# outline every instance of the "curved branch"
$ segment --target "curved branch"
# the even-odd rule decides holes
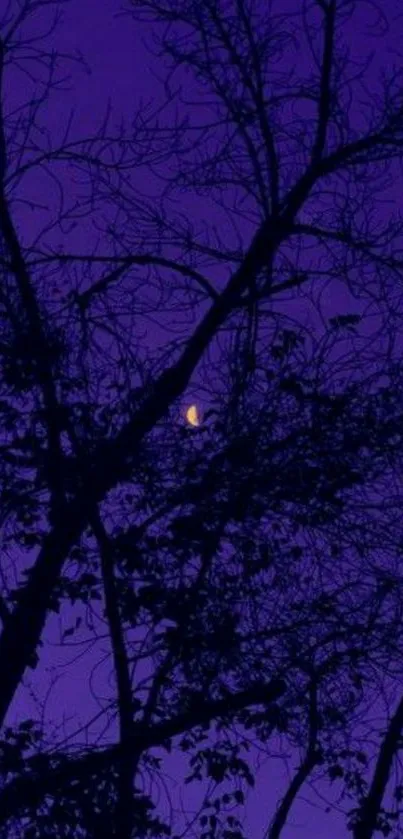
[[[277,810],[273,819],[267,835],[267,839],[279,839],[281,833],[286,825],[289,814],[297,796],[303,785],[318,762],[318,756],[316,748],[317,744],[318,726],[317,691],[315,681],[310,684],[309,695],[310,693],[309,706],[309,735],[307,752],[304,759],[300,765],[289,786]]]
[[[143,254],[136,256],[119,257],[80,255],[70,255],[58,254],[50,257],[32,261],[31,266],[55,261],[62,263],[79,261],[80,262],[94,263],[119,262],[119,266],[81,294],[76,294],[76,299],[81,308],[87,308],[93,296],[107,290],[127,269],[133,266],[156,266],[169,268],[184,276],[194,280],[200,285],[214,302],[218,299],[219,293],[214,289],[209,280],[198,271],[188,266],[170,259],[154,256],[150,254]]]
[[[372,839],[377,826],[377,822],[391,771],[394,758],[401,747],[401,740],[403,729],[403,699],[402,697],[390,722],[380,749],[369,791],[360,809],[359,820],[354,827],[354,839]]]
[[[60,505],[54,529],[45,539],[43,547],[30,573],[28,581],[8,622],[4,627],[0,639],[0,671],[2,678],[0,693],[0,725],[2,725],[25,670],[35,653],[41,637],[58,579],[70,549],[88,524],[94,503],[102,500],[109,490],[132,471],[131,459],[141,441],[167,411],[172,402],[182,394],[200,359],[216,333],[237,303],[240,295],[250,281],[251,274],[257,273],[270,251],[275,248],[281,238],[281,231],[274,224],[271,231],[265,223],[258,230],[240,268],[233,274],[226,287],[198,325],[178,361],[160,376],[148,392],[144,393],[144,402],[115,439],[101,442],[86,467],[86,474],[92,475],[74,501]]]
[[[320,88],[318,122],[316,135],[312,153],[312,165],[317,164],[321,159],[325,145],[327,128],[330,116],[331,94],[331,78],[334,43],[335,19],[335,0],[330,0],[329,5],[321,5],[325,16],[325,22],[324,43],[322,63],[320,83]]]
[[[204,695],[195,695],[189,708],[171,719],[144,727],[142,723],[137,723],[134,727],[131,744],[133,754],[139,756],[151,747],[163,746],[168,740],[200,725],[208,725],[219,717],[235,714],[247,707],[256,704],[270,704],[283,696],[287,686],[282,679],[273,679],[269,684],[256,686],[236,693],[228,693],[224,698],[208,701]],[[46,795],[60,795],[63,785],[77,779],[84,779],[94,774],[107,770],[119,758],[120,748],[117,744],[97,752],[92,751],[78,758],[69,759],[64,755],[59,757],[60,764],[44,767],[37,773],[31,771],[6,785],[0,792],[0,824],[6,824],[8,820],[25,809],[39,806]]]
[[[121,758],[119,768],[119,793],[117,819],[117,833],[121,839],[131,839],[133,823],[133,787],[135,768],[132,756],[131,739],[133,727],[133,714],[132,689],[129,664],[119,611],[113,563],[114,557],[109,538],[102,523],[98,510],[95,507],[91,518],[91,526],[98,544],[101,560],[101,568],[104,588],[106,617],[109,625],[117,688],[117,695],[119,714]]]

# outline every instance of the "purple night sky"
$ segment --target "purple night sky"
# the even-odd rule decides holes
[[[164,68],[162,60],[151,56],[144,45],[151,33],[151,25],[137,23],[128,16],[116,16],[121,10],[118,0],[68,0],[64,7],[63,19],[52,38],[52,47],[66,53],[81,51],[90,69],[88,73],[72,64],[71,89],[53,96],[46,115],[47,125],[53,137],[61,137],[64,122],[74,107],[73,136],[94,134],[104,116],[109,99],[112,107],[112,127],[124,119],[127,126],[141,103],[149,102],[153,108],[164,101],[163,92],[155,74],[163,78]],[[92,719],[91,734],[103,741],[114,740],[117,722],[101,711],[114,696],[106,641],[84,642],[92,634],[84,632],[61,644],[61,634],[84,610],[80,608],[62,608],[60,615],[49,618],[39,665],[36,670],[27,672],[8,719],[9,723],[42,713],[40,703],[46,698],[45,717],[61,739],[80,742],[79,728]],[[380,35],[376,12],[370,5],[357,3],[358,10],[346,27],[345,37],[354,57],[360,60],[373,51],[373,62],[367,73],[367,90],[373,90],[383,69],[398,61],[397,49],[403,35],[403,21],[398,15],[400,4],[397,0],[387,0],[381,5],[390,25],[389,31]],[[279,796],[294,765],[292,753],[285,753],[284,763],[252,748],[251,759],[258,769],[255,791],[250,792],[244,811],[245,832],[249,839],[262,839]],[[318,786],[320,797],[306,785],[282,839],[345,839],[347,832],[342,808],[325,814],[326,807],[334,800],[336,787]],[[166,788],[143,779],[165,815],[169,812],[169,797],[177,810],[175,832],[186,824],[180,811],[181,805],[190,821],[200,799],[201,789],[181,785],[185,763],[181,756],[163,754]],[[53,184],[39,172],[26,181],[25,194],[40,195],[44,210],[33,213],[27,205],[16,206],[14,211],[20,234],[25,244],[31,241],[52,213],[58,195]],[[210,226],[219,228],[229,247],[238,245],[231,226],[206,198],[183,195],[183,212],[202,228],[207,218]],[[357,306],[344,288],[332,285],[331,294],[325,289],[321,301],[323,317]],[[65,237],[78,253],[87,253],[96,245],[98,233],[94,228],[79,220],[76,227]],[[312,323],[317,315],[303,294],[290,303],[278,300],[278,308],[291,313],[305,323]],[[27,97],[29,79],[10,68],[5,91],[10,103]],[[385,204],[376,208],[380,218],[398,207],[402,192],[401,172],[394,183],[385,187]],[[159,322],[147,323],[145,342],[151,349],[164,341],[164,316]],[[188,98],[196,102],[189,110],[195,122],[202,120],[205,104],[200,91],[187,80]],[[186,404],[196,400],[204,408],[209,404],[204,378],[195,378]],[[151,197],[159,187],[147,171],[139,169],[135,176],[136,187]],[[294,58],[302,76],[309,71],[311,59],[301,45]],[[228,275],[218,266],[212,266],[208,274],[219,288]],[[299,0],[278,0],[272,8],[285,12],[299,7]],[[246,245],[250,239],[252,225],[243,220],[239,226]],[[40,20],[50,19],[48,9],[32,21],[33,31],[40,31]],[[67,194],[74,195],[75,184],[69,184],[69,171],[66,167],[63,175]],[[61,245],[61,234],[50,232],[46,244]],[[363,115],[356,111],[356,128],[363,124]],[[323,256],[310,254],[307,261]],[[59,287],[54,294],[64,295]]]

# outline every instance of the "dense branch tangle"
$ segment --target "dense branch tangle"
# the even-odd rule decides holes
[[[254,2],[162,2],[131,0],[130,12],[163,24],[162,50],[174,66],[166,81],[167,102],[187,103],[181,85],[174,93],[174,69],[190,68],[197,84],[213,93],[212,112],[194,126],[184,119],[161,127],[159,112],[133,120],[130,137],[111,135],[105,119],[103,147],[94,136],[73,147],[66,131],[65,144],[50,150],[39,149],[34,161],[26,161],[2,112],[0,131],[0,232],[4,251],[1,264],[8,281],[4,292],[8,334],[26,340],[34,373],[26,390],[39,407],[40,432],[31,430],[32,468],[37,470],[39,491],[47,490],[46,529],[30,572],[14,603],[2,603],[0,719],[3,725],[23,676],[39,650],[49,612],[57,607],[58,587],[71,551],[91,533],[96,536],[117,685],[121,744],[52,766],[31,785],[32,776],[11,782],[1,793],[0,814],[5,824],[19,798],[36,799],[84,771],[99,771],[118,755],[134,752],[134,764],[145,751],[194,727],[214,722],[219,715],[233,714],[263,700],[268,707],[287,690],[283,680],[229,692],[222,698],[207,697],[203,711],[199,706],[157,723],[153,717],[160,686],[175,657],[169,649],[144,708],[143,724],[133,722],[129,696],[132,689],[118,589],[119,564],[107,526],[108,495],[140,474],[150,435],[166,423],[221,335],[236,335],[247,309],[248,337],[257,368],[264,357],[261,330],[266,323],[262,302],[273,305],[280,293],[307,286],[316,272],[288,255],[311,239],[323,246],[343,246],[347,255],[372,266],[382,318],[393,300],[383,307],[385,270],[390,278],[401,274],[401,261],[396,243],[400,231],[391,222],[377,239],[370,219],[361,220],[350,210],[347,183],[355,183],[363,207],[368,196],[365,174],[373,191],[378,166],[381,178],[386,163],[403,160],[403,118],[397,77],[385,86],[384,106],[375,111],[367,132],[351,131],[344,92],[348,79],[338,44],[344,23],[345,3],[332,0],[310,4],[320,24],[320,48],[318,53],[313,24],[304,31],[318,71],[310,78],[297,79],[281,61],[283,53],[293,50],[298,14],[286,17]],[[119,334],[116,295],[127,294],[140,311],[143,269],[158,288],[184,291],[186,307],[200,303],[191,326],[159,357],[137,360],[141,385],[131,405],[131,376],[113,392],[120,413],[109,427],[92,417],[91,399],[97,374],[84,365],[95,356],[95,331],[102,328],[127,353],[126,368],[130,370],[133,350]],[[23,245],[14,216],[13,196],[23,178],[37,163],[55,168],[66,159],[89,174],[90,192],[85,209],[99,209],[100,195],[112,211],[114,224],[98,221],[104,238],[102,251],[58,250],[52,241]],[[179,192],[208,192],[234,230],[239,245],[232,247],[212,229],[203,236],[170,200]],[[316,687],[313,676],[308,692],[308,749],[272,824],[272,837],[279,835],[296,792],[317,762]],[[168,156],[174,161],[159,201],[150,202],[137,193],[125,170],[156,166]],[[5,60],[19,60],[17,34],[37,4],[28,0],[14,20],[0,22],[1,78]],[[338,196],[329,223],[307,222],[303,213],[314,213],[313,202],[333,185]],[[44,292],[44,279],[57,271],[73,285],[55,310]],[[309,107],[312,131],[307,142],[298,123],[288,125],[285,111],[290,100]],[[136,768],[121,769],[121,836],[130,834],[128,794]],[[255,488],[252,459],[237,497],[238,509],[248,512]],[[69,396],[69,384],[88,400],[87,428]],[[60,229],[76,216],[61,203],[58,216]],[[210,462],[223,464],[224,479],[228,452],[224,447]],[[298,453],[299,431],[282,443]],[[84,288],[74,290],[72,277],[81,268]],[[204,568],[209,568],[224,531],[220,532]],[[240,356],[234,359],[247,383],[249,374]],[[354,284],[346,256],[343,281]],[[13,457],[12,446],[3,460],[9,470]],[[59,353],[53,354],[53,336],[60,338]],[[235,427],[242,391],[234,402]],[[124,150],[115,162],[110,156],[113,148]],[[263,452],[269,464],[273,453],[269,445]],[[316,501],[314,481],[305,484]],[[212,489],[203,483],[204,502]],[[222,413],[231,414],[229,397]],[[283,501],[294,497],[287,486]],[[345,484],[353,480],[346,467]],[[74,344],[78,335],[82,357]],[[270,316],[280,318],[274,307]]]

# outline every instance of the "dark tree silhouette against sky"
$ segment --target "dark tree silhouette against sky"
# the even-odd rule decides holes
[[[125,6],[57,0],[10,0],[0,14],[0,524],[1,528],[0,579],[0,835],[6,837],[147,837],[196,835],[199,839],[400,836],[402,785],[399,753],[403,728],[402,521],[402,243],[403,75],[396,47],[403,29],[397,6],[339,0],[266,3],[256,0],[130,0]],[[188,406],[195,405],[202,421],[193,428],[185,419]]]

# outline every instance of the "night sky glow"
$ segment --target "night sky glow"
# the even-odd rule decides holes
[[[36,668],[27,668],[6,710],[6,727],[31,719],[44,723],[46,749],[106,748],[117,742],[120,724],[109,631],[99,581],[103,544],[124,534],[122,551],[141,545],[143,567],[122,566],[121,576],[133,574],[132,590],[121,585],[123,636],[130,655],[138,714],[147,706],[156,669],[161,667],[161,637],[173,635],[184,600],[175,585],[187,586],[204,564],[196,530],[225,515],[227,497],[238,511],[215,545],[211,571],[217,595],[214,616],[201,606],[195,631],[218,639],[223,661],[231,631],[228,602],[238,628],[267,638],[227,667],[226,690],[245,685],[252,667],[286,682],[290,726],[256,742],[246,725],[230,728],[234,744],[242,735],[256,779],[253,789],[244,783],[231,813],[241,820],[246,839],[279,839],[268,827],[303,757],[308,734],[304,657],[316,644],[317,656],[343,655],[338,646],[338,605],[330,619],[325,600],[341,590],[351,616],[351,640],[367,618],[366,586],[390,572],[401,584],[401,471],[376,471],[375,459],[368,463],[368,489],[358,490],[358,520],[340,516],[329,534],[317,524],[292,526],[292,516],[305,507],[304,486],[321,487],[326,454],[337,473],[339,439],[323,437],[323,462],[309,462],[311,439],[298,438],[295,461],[280,448],[284,431],[296,433],[310,409],[294,378],[311,377],[336,400],[341,388],[366,380],[366,393],[379,384],[384,363],[395,362],[396,400],[401,382],[402,314],[402,153],[362,162],[360,148],[340,173],[330,167],[316,182],[291,221],[287,221],[289,193],[305,170],[314,139],[329,159],[344,144],[381,130],[385,75],[396,73],[387,93],[394,103],[403,92],[399,46],[403,41],[402,9],[398,0],[375,4],[337,0],[229,0],[137,2],[114,0],[8,0],[5,12],[0,9],[0,39],[8,37],[2,94],[5,145],[0,211],[6,196],[39,306],[68,347],[58,369],[56,392],[76,426],[60,428],[61,464],[82,458],[101,520],[89,529],[82,493],[82,522],[65,533],[64,597],[60,610],[48,608]],[[188,759],[174,735],[170,751],[152,743],[136,777],[136,786],[151,797],[175,835],[211,839],[198,821],[204,801],[219,795],[215,781],[187,784]],[[321,684],[324,707],[357,701],[356,742],[368,744],[371,779],[379,735],[401,698],[403,636],[396,595],[396,659],[374,649],[373,670],[359,702],[360,681],[328,671]],[[339,776],[329,779],[319,763],[300,790],[280,839],[346,839],[346,815],[352,804],[343,794]],[[28,513],[18,531],[1,495],[0,588],[7,605],[48,543],[51,479],[57,486],[57,461],[38,502],[37,541],[30,539]],[[43,421],[34,391],[21,387],[2,426],[1,480],[6,485],[17,468],[32,490],[34,469],[10,440],[12,434],[28,435],[35,458],[44,448]],[[332,82],[338,97],[323,137],[315,131],[324,17],[334,12],[337,21]],[[154,721],[181,708],[182,684],[204,685],[206,704],[213,690],[195,654],[190,672],[183,673],[171,655],[178,693],[167,691],[163,676]],[[242,517],[235,478],[246,465],[267,502],[257,519]],[[259,541],[276,557],[257,583],[241,576],[240,562]],[[13,261],[2,262],[1,346],[12,346],[3,295],[14,305]],[[257,277],[237,287],[237,273],[252,248],[268,257]],[[170,582],[155,606],[158,619],[147,612],[147,586],[161,567]],[[179,386],[164,408],[153,386],[173,366]],[[215,326],[195,365],[191,356],[196,334],[203,341],[209,311]],[[63,56],[48,97],[43,98],[53,50]],[[256,71],[255,41],[263,48],[268,43],[264,79]],[[310,623],[323,584],[323,631]],[[75,590],[85,562],[89,595],[84,604]],[[355,431],[364,426],[360,396],[351,399]],[[279,477],[278,497],[266,490],[263,466],[271,456],[266,475]],[[368,621],[384,620],[383,586]],[[126,469],[120,463],[136,433],[140,441]],[[271,237],[254,237],[277,211],[283,220],[268,228]],[[150,7],[167,10],[162,27],[151,22]],[[1,256],[11,252],[5,224],[1,222]],[[208,487],[201,501],[196,499],[195,482],[200,475]],[[270,128],[280,164],[275,184]],[[61,493],[74,506],[67,470]],[[33,9],[21,27],[12,28],[24,7]],[[93,464],[98,445],[103,446],[105,468]],[[18,657],[6,640],[10,673]],[[175,8],[186,10],[183,22],[169,21]],[[48,548],[55,557],[64,547],[56,538]],[[370,526],[364,512],[380,500]],[[249,592],[255,584],[257,608],[254,613]],[[129,614],[141,602],[142,613],[133,621]],[[171,552],[171,533],[176,533],[178,553]],[[209,82],[206,54],[216,70]],[[392,777],[402,784],[397,760]],[[170,505],[177,504],[176,529]],[[246,496],[254,502],[255,483]]]

